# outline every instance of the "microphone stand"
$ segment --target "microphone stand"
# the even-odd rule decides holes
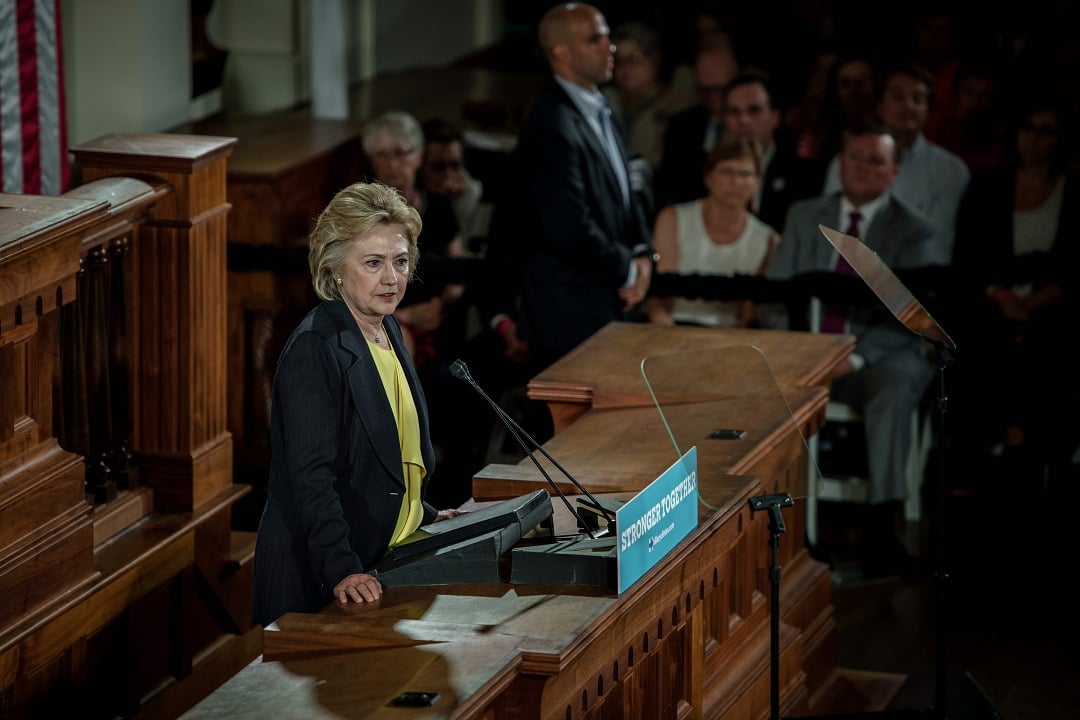
[[[794,501],[789,493],[782,493],[753,497],[748,500],[751,513],[762,510],[768,510],[769,514],[770,546],[772,550],[772,562],[769,573],[770,585],[770,720],[779,720],[779,687],[780,683],[779,668],[780,642],[779,638],[780,616],[780,589],[781,567],[779,563],[779,534],[786,532],[786,526],[780,508],[794,506]]]
[[[527,432],[486,393],[474,379],[463,361],[457,358],[450,366],[449,370],[452,376],[469,384],[492,408],[496,414],[503,422],[530,459],[578,522],[590,539],[596,539],[586,522],[574,506],[536,458],[534,452],[526,444],[523,437],[528,439],[534,449],[541,453],[579,490],[585,495],[610,524],[616,520],[611,511],[603,508],[597,499],[547,452],[538,441]]]
[[[947,720],[948,716],[946,611],[947,563],[945,521],[945,484],[947,439],[945,435],[945,415],[947,404],[945,392],[945,370],[951,362],[957,345],[884,263],[857,239],[821,225],[818,226],[826,238],[849,263],[900,323],[935,347],[939,380],[938,409],[940,416],[938,431],[939,471],[937,501],[934,516],[935,531],[933,537],[937,546],[937,566],[934,571],[934,588],[933,593],[935,648],[935,690],[931,706],[924,710],[912,709],[851,714],[813,716],[820,720],[824,718],[865,718],[887,716],[898,718],[932,718],[936,720]]]
[[[947,399],[945,392],[945,370],[952,362],[952,352],[946,344],[934,342],[937,348],[939,386],[938,397],[938,411],[941,419],[938,426],[939,462],[939,475],[938,490],[934,512],[934,540],[937,547],[937,566],[934,572],[933,600],[934,616],[935,662],[934,697],[930,708],[870,711],[862,713],[851,713],[805,716],[801,720],[864,720],[887,718],[902,720],[928,718],[932,720],[946,720],[950,717],[948,712],[947,663],[948,642],[945,615],[947,608],[946,588],[948,579],[945,528],[945,455],[946,451],[945,418]]]
[[[947,442],[945,423],[947,407],[947,396],[945,390],[945,370],[952,362],[952,352],[945,344],[937,343],[937,354],[939,383],[938,400],[939,423],[938,427],[939,465],[939,478],[935,512],[935,532],[933,536],[938,552],[938,558],[934,576],[934,594],[936,650],[935,699],[933,709],[939,710],[937,717],[947,718],[947,647],[946,614],[948,609],[946,592],[948,579],[946,544],[945,509],[946,446]]]

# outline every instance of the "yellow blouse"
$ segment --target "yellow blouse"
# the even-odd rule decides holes
[[[419,527],[422,521],[423,511],[420,494],[423,480],[426,472],[421,453],[418,415],[408,381],[393,349],[384,349],[368,341],[369,346],[396,420],[406,488],[396,525],[389,546],[394,547]]]

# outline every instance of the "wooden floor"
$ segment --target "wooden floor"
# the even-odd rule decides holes
[[[889,578],[863,582],[841,571],[834,573],[833,593],[840,666],[866,672],[907,676],[880,716],[939,717],[937,698],[944,697],[945,718],[964,720],[1072,720],[1080,717],[1080,634],[1074,617],[1077,602],[1070,586],[1077,545],[1070,518],[1080,497],[1080,468],[1074,465],[1049,477],[1011,477],[997,484],[983,477],[984,486],[965,496],[950,496],[944,506],[946,580],[924,569],[909,578]],[[910,527],[909,545],[920,552],[923,564],[933,565],[941,547],[930,547],[926,522]],[[853,682],[850,694],[834,703],[838,715],[866,709],[872,698],[859,708],[860,695],[868,686]],[[819,518],[823,524],[846,522],[845,508],[823,502]],[[945,620],[939,634],[935,617]]]

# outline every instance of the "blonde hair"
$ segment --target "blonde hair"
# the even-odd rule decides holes
[[[418,239],[422,226],[422,221],[416,209],[410,206],[396,189],[380,183],[357,182],[339,191],[320,214],[309,237],[309,264],[314,291],[321,300],[339,300],[341,296],[336,279],[353,242],[379,225],[399,225],[409,243],[409,280],[413,277],[419,256]]]

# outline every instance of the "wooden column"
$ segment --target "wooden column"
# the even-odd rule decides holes
[[[307,110],[269,115],[223,114],[202,120],[192,126],[191,132],[239,138],[228,164],[229,231],[227,428],[233,436],[235,480],[264,491],[269,465],[269,409],[273,372],[283,344],[302,317],[318,300],[313,293],[307,260],[307,237],[316,218],[337,191],[363,177],[359,125],[346,121],[312,118]],[[256,497],[246,524],[251,525],[261,513],[261,496]]]
[[[53,431],[53,380],[58,354],[57,336],[58,308],[74,300],[81,241],[92,225],[106,215],[107,203],[61,198],[0,194],[0,462],[0,618],[17,618],[93,577],[93,535],[89,505],[85,499],[83,457],[60,448]]]
[[[164,134],[106,135],[72,149],[86,182],[110,176],[151,176],[169,183],[174,190],[158,203],[133,244],[134,282],[133,306],[135,351],[133,454],[142,474],[154,490],[156,508],[167,513],[196,510],[232,485],[232,439],[226,428],[226,252],[228,204],[226,197],[226,162],[236,141],[228,137]]]

